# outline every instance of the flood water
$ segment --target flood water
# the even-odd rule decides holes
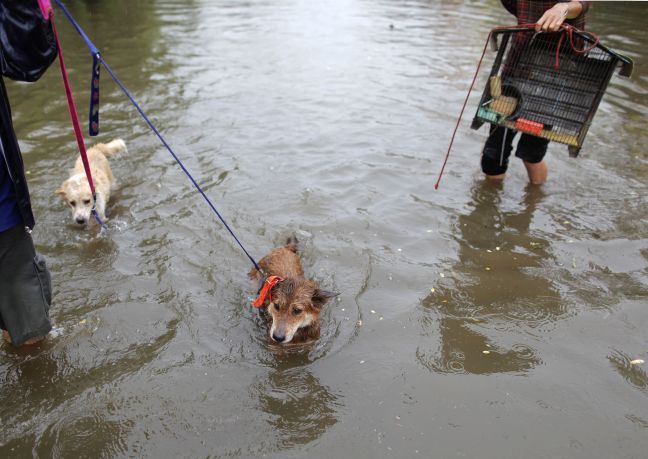
[[[478,158],[487,131],[468,128],[479,95],[472,97],[440,189],[432,187],[489,29],[514,22],[497,1],[425,0],[193,0],[75,0],[67,6],[257,260],[294,233],[300,241],[305,271],[325,288],[342,294],[324,310],[322,338],[311,347],[286,353],[269,346],[265,324],[248,303],[255,293],[246,276],[251,264],[115,84],[102,72],[101,142],[123,137],[130,151],[111,163],[119,184],[108,209],[108,232],[75,228],[69,211],[54,192],[75,162],[76,151],[57,65],[36,84],[8,83],[16,128],[23,150],[37,222],[34,236],[38,250],[46,256],[53,276],[55,337],[29,352],[0,346],[0,457],[251,457],[374,458],[378,457],[569,458],[644,458],[648,449],[648,364],[630,364],[634,359],[648,360],[648,164],[646,119],[648,99],[644,3],[594,2],[588,27],[637,62],[632,80],[615,76],[595,118],[579,159],[569,158],[565,146],[552,145],[548,154],[550,180],[543,187],[529,187],[521,161],[513,158],[503,187],[483,183]],[[85,121],[91,60],[83,43],[59,11],[58,24],[78,106]]]

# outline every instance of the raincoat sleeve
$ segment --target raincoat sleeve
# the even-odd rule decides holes
[[[44,19],[37,0],[0,0],[0,68],[3,76],[16,80],[32,82],[38,80],[57,56],[57,46],[50,21]]]

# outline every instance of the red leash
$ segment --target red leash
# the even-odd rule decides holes
[[[447,163],[456,134],[458,129],[465,109],[479,73],[479,71],[483,61],[491,35],[494,31],[490,31],[485,44],[483,50],[482,54],[477,66],[471,85],[467,94],[457,121],[453,132],[447,152],[435,186],[435,190],[438,189],[439,185]]]
[[[83,164],[86,176],[92,195],[92,207],[91,212],[94,216],[98,224],[104,229],[106,228],[99,215],[96,209],[96,192],[93,180],[84,140],[74,100],[64,59],[61,45],[54,19],[53,9],[50,4],[47,9],[48,17],[51,22],[58,50],[59,63],[61,72],[66,95],[69,112],[73,127],[81,159]]]
[[[68,107],[79,151],[84,167],[86,175],[93,197],[93,202],[96,198],[96,194],[86,150],[86,148],[72,92],[64,59],[61,45],[54,19],[53,9],[49,9],[49,15],[58,49],[58,54],[60,67],[67,100]],[[94,210],[94,201],[93,208]]]
[[[574,43],[573,38],[573,33],[574,27],[568,24],[562,24],[561,28],[565,30],[566,34],[569,38],[569,41],[572,51],[577,54],[584,54],[592,50],[598,45],[600,40],[598,36],[592,33],[588,33],[594,40],[592,46],[585,48],[585,45],[583,43],[583,49],[577,49]],[[562,34],[558,42],[556,49],[556,55],[554,67],[556,70],[559,69],[559,57],[560,49],[565,37],[565,34]]]

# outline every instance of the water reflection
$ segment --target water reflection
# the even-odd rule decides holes
[[[331,427],[337,423],[337,411],[340,405],[337,395],[319,381],[307,365],[310,361],[307,350],[298,353],[292,352],[287,353],[279,351],[274,353],[275,365],[262,380],[257,381],[250,390],[258,397],[259,409],[268,415],[267,421],[273,433],[277,448],[281,450],[310,443],[319,438]]]
[[[542,188],[528,185],[519,209],[505,210],[507,206],[502,200],[503,191],[500,185],[479,181],[471,190],[470,213],[459,216],[456,224],[459,262],[453,267],[453,278],[423,300],[423,305],[439,315],[440,350],[435,357],[420,349],[417,353],[420,362],[433,371],[484,374],[506,372],[526,372],[540,362],[535,350],[525,343],[507,343],[509,332],[524,327],[531,335],[542,333],[545,326],[554,322],[564,314],[562,299],[542,267],[550,256],[547,240],[529,229],[544,195]]]
[[[0,457],[22,457],[19,451],[31,452],[35,445],[46,456],[45,451],[57,449],[62,457],[81,457],[84,445],[93,448],[86,451],[113,451],[120,448],[125,438],[128,422],[119,417],[115,421],[110,415],[116,411],[109,394],[101,389],[135,373],[153,362],[161,351],[176,335],[178,320],[152,306],[140,304],[124,305],[124,309],[141,309],[138,320],[131,317],[128,324],[119,317],[125,315],[123,310],[114,314],[107,312],[103,321],[98,318],[83,321],[74,328],[68,327],[64,336],[50,339],[38,347],[18,350],[5,346],[7,353],[0,364],[2,379],[0,386],[0,423],[3,427],[3,438],[0,442]],[[98,353],[87,353],[86,349],[98,349]]]
[[[616,350],[612,355],[608,356],[609,361],[617,372],[631,385],[647,394],[648,392],[648,375],[645,370],[641,365],[632,364],[631,362],[633,359],[624,353]]]

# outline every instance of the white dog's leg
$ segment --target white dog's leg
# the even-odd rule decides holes
[[[98,214],[100,219],[105,222],[107,220],[105,214],[106,202],[106,198],[102,192],[100,191],[96,191],[96,204],[95,208],[97,213]]]

